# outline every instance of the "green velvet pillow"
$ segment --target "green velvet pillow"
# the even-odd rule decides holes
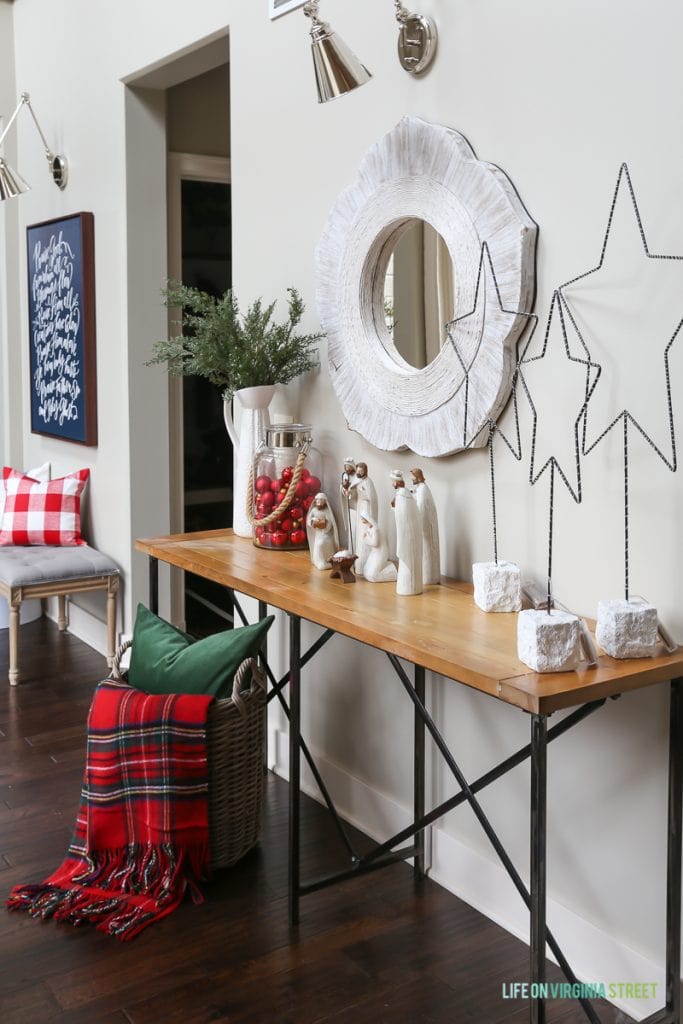
[[[267,631],[274,619],[272,614],[255,624],[226,631],[197,641],[162,619],[140,604],[137,610],[134,628],[131,657],[127,680],[131,686],[148,693],[196,693],[211,694],[218,698],[231,696],[234,673],[244,659],[256,656]]]

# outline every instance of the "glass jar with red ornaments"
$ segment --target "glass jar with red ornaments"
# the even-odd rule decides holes
[[[308,549],[306,521],[308,511],[321,487],[318,452],[312,447],[310,426],[303,424],[276,424],[266,427],[266,439],[255,454],[253,473],[253,498],[252,509],[253,543],[258,547],[279,550]]]

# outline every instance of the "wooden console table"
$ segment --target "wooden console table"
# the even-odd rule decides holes
[[[290,669],[282,680],[271,679],[269,698],[279,698],[290,720],[289,747],[290,781],[289,909],[292,926],[298,922],[300,897],[342,880],[412,856],[417,876],[424,874],[424,829],[452,808],[467,801],[530,911],[530,982],[544,984],[546,943],[570,982],[578,981],[546,923],[546,803],[547,745],[613,698],[634,689],[670,682],[666,955],[666,1007],[647,1018],[644,1024],[681,1024],[680,985],[681,925],[681,865],[683,809],[683,648],[648,659],[618,661],[602,655],[596,667],[576,671],[541,675],[531,671],[516,657],[516,615],[483,613],[473,604],[471,585],[445,578],[416,597],[398,597],[389,584],[345,584],[312,567],[307,553],[258,550],[250,542],[224,530],[137,540],[136,548],[150,557],[150,607],[157,609],[159,560],[208,579],[258,600],[261,615],[268,605],[283,610],[289,617]],[[385,651],[415,710],[414,824],[360,858],[355,851],[300,733],[301,669],[336,632]],[[475,781],[468,781],[424,705],[426,669],[487,694],[530,713],[531,742]],[[350,855],[349,870],[303,884],[299,876],[300,788],[300,753],[307,758]],[[478,792],[527,759],[531,762],[530,886],[528,890],[477,798]],[[425,733],[429,733],[461,789],[458,794],[428,812],[424,811]],[[301,619],[323,626],[324,632],[306,653],[301,651]],[[545,1023],[545,998],[530,1000],[530,1022]],[[601,1023],[589,999],[580,999],[588,1021]],[[561,709],[569,712],[549,728],[548,717]],[[415,666],[411,681],[399,658]],[[287,706],[281,690],[288,684],[290,702]]]

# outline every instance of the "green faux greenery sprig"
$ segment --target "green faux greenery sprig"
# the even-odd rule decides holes
[[[273,318],[276,302],[264,307],[261,299],[257,299],[242,316],[235,293],[230,289],[219,299],[195,288],[170,281],[162,293],[166,308],[180,308],[183,318],[172,321],[173,326],[186,333],[154,343],[153,356],[146,365],[166,363],[172,376],[202,376],[221,390],[223,397],[229,401],[237,390],[247,387],[287,383],[318,364],[316,344],[325,334],[299,334],[294,331],[300,322],[305,308],[296,288],[288,288],[288,319],[283,323],[274,323]]]

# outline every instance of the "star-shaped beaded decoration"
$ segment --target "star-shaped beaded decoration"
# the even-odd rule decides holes
[[[599,371],[581,337],[582,355],[572,355],[569,343],[563,303],[559,291],[554,291],[552,299],[541,352],[535,356],[530,354],[531,337],[519,362],[519,378],[531,409],[533,421],[529,481],[533,487],[548,470],[550,477],[548,531],[547,605],[549,613],[552,606],[552,578],[555,498],[555,481],[558,476],[577,504],[582,501],[579,433]],[[559,390],[553,386],[548,370],[551,354],[554,360],[559,354],[563,401],[559,401]],[[545,388],[543,394],[548,400],[542,417],[543,439],[539,430],[539,414],[537,406],[541,385]],[[567,429],[569,423],[565,409],[567,402],[575,408],[571,431]],[[574,476],[570,482],[569,471],[562,466],[568,458],[573,461]],[[538,382],[534,384],[537,402],[533,399],[529,384],[529,377],[538,377]],[[547,457],[537,455],[547,437],[554,440],[546,446]],[[571,368],[577,370],[574,382],[568,372]],[[563,346],[556,352],[560,338]],[[556,420],[552,428],[548,425],[552,419]]]
[[[623,436],[625,559],[624,563],[625,599],[629,599],[629,468],[632,427],[671,472],[676,472],[677,458],[670,371],[670,353],[683,325],[683,257],[650,252],[627,163],[620,165],[598,264],[559,287],[566,314],[585,349],[588,340],[600,368],[590,388],[591,410],[584,418],[580,453],[588,455],[618,426]],[[623,359],[622,337],[638,332],[643,359]],[[651,397],[657,393],[662,401],[654,404]],[[649,358],[647,353],[656,348],[656,354]],[[598,424],[591,435],[592,423]],[[666,436],[666,445],[658,435]]]
[[[473,308],[446,324],[447,335],[463,371],[465,394],[463,429],[463,449],[469,449],[475,446],[481,437],[485,434],[489,453],[494,561],[498,564],[498,541],[495,472],[495,439],[498,435],[517,461],[521,461],[522,453],[519,418],[517,388],[519,368],[519,345],[524,332],[520,332],[515,348],[515,367],[512,379],[511,391],[514,429],[514,438],[512,442],[498,424],[505,410],[501,410],[498,417],[485,419],[483,423],[469,426],[469,372],[476,356],[476,351],[468,364],[464,359],[455,337],[458,324],[475,315],[481,304],[485,303],[487,283],[489,279],[494,289],[498,308],[495,314],[502,317],[523,318],[530,326],[526,348],[538,324],[537,314],[505,309],[487,242],[483,242],[481,247]]]

